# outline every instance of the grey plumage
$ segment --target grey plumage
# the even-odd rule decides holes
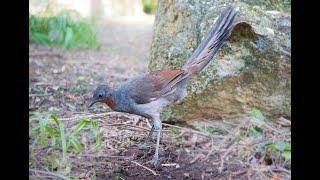
[[[115,111],[124,112],[135,114],[153,119],[153,126],[150,133],[142,147],[146,147],[149,139],[154,129],[157,129],[157,138],[155,155],[153,160],[155,164],[158,159],[158,151],[162,126],[160,118],[160,112],[163,107],[170,105],[179,100],[183,99],[187,94],[184,86],[191,81],[194,77],[206,67],[231,33],[233,29],[238,22],[235,17],[238,9],[236,6],[230,6],[224,9],[214,25],[204,38],[198,47],[192,55],[180,69],[170,70],[158,70],[134,78],[124,83],[115,90],[105,84],[98,87],[92,99],[90,100],[89,107],[98,102],[102,102],[106,104]]]

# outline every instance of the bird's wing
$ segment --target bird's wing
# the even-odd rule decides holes
[[[176,90],[176,84],[185,78],[183,70],[157,70],[147,74],[139,77],[129,82],[127,88],[129,97],[133,99],[136,103],[141,104],[145,104],[155,100],[161,97],[164,97],[172,93]]]

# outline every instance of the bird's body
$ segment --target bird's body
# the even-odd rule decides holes
[[[111,96],[114,106],[110,106],[114,111],[125,112],[134,114],[142,116],[147,118],[151,118],[155,113],[159,113],[163,107],[172,104],[187,95],[184,85],[182,81],[178,81],[183,71],[179,70],[158,70],[150,73],[144,74],[125,82],[120,86],[114,90]],[[177,82],[173,82],[175,78],[178,79]],[[167,83],[171,81],[171,83]],[[172,78],[169,80],[167,79]]]
[[[162,128],[160,117],[160,111],[164,106],[168,106],[184,98],[187,94],[185,87],[185,85],[195,78],[196,75],[207,66],[213,57],[223,44],[226,39],[230,36],[232,30],[237,23],[235,17],[237,9],[235,6],[230,6],[223,11],[216,22],[214,26],[207,34],[193,54],[186,62],[181,69],[158,70],[142,75],[136,77],[123,83],[118,88],[114,89],[106,85],[102,85],[97,88],[89,106],[91,106],[96,102],[101,102],[106,104],[115,111],[129,113],[139,115],[153,120],[153,127],[143,146],[145,148],[154,129],[157,129],[157,140],[155,156],[153,160],[156,163],[158,159],[158,150],[161,130]]]

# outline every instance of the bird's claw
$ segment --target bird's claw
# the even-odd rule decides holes
[[[154,156],[152,160],[149,162],[156,167],[156,166],[158,163],[158,156]]]

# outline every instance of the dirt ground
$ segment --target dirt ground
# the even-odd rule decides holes
[[[68,150],[67,161],[61,160],[60,150],[42,146],[36,144],[35,150],[30,155],[30,168],[42,170],[46,170],[67,176],[72,179],[291,179],[290,163],[283,163],[282,168],[270,166],[272,160],[268,155],[260,156],[255,147],[247,147],[236,144],[234,138],[229,135],[235,132],[222,130],[210,135],[206,133],[168,124],[164,124],[159,153],[160,159],[158,166],[154,167],[147,162],[153,158],[155,139],[149,143],[149,148],[145,150],[138,149],[137,145],[143,142],[147,135],[149,128],[145,120],[133,115],[121,113],[107,113],[112,111],[106,106],[99,104],[90,109],[86,108],[87,100],[91,97],[94,90],[99,84],[108,84],[115,87],[121,83],[136,75],[147,72],[149,50],[151,45],[153,16],[149,16],[139,20],[120,18],[105,22],[102,27],[99,39],[101,46],[96,50],[66,50],[58,48],[41,46],[33,43],[29,44],[29,112],[36,111],[42,113],[53,113],[65,124],[67,133],[71,132],[83,117],[95,119],[100,129],[101,148],[96,147],[94,138],[90,132],[90,127],[86,127],[78,136],[85,150],[78,154]],[[30,173],[30,179],[47,179],[38,174]],[[241,151],[249,152],[239,159],[237,153]],[[35,119],[30,118],[30,124],[35,123]],[[34,138],[30,137],[30,148]],[[55,154],[55,158],[47,160]]]

